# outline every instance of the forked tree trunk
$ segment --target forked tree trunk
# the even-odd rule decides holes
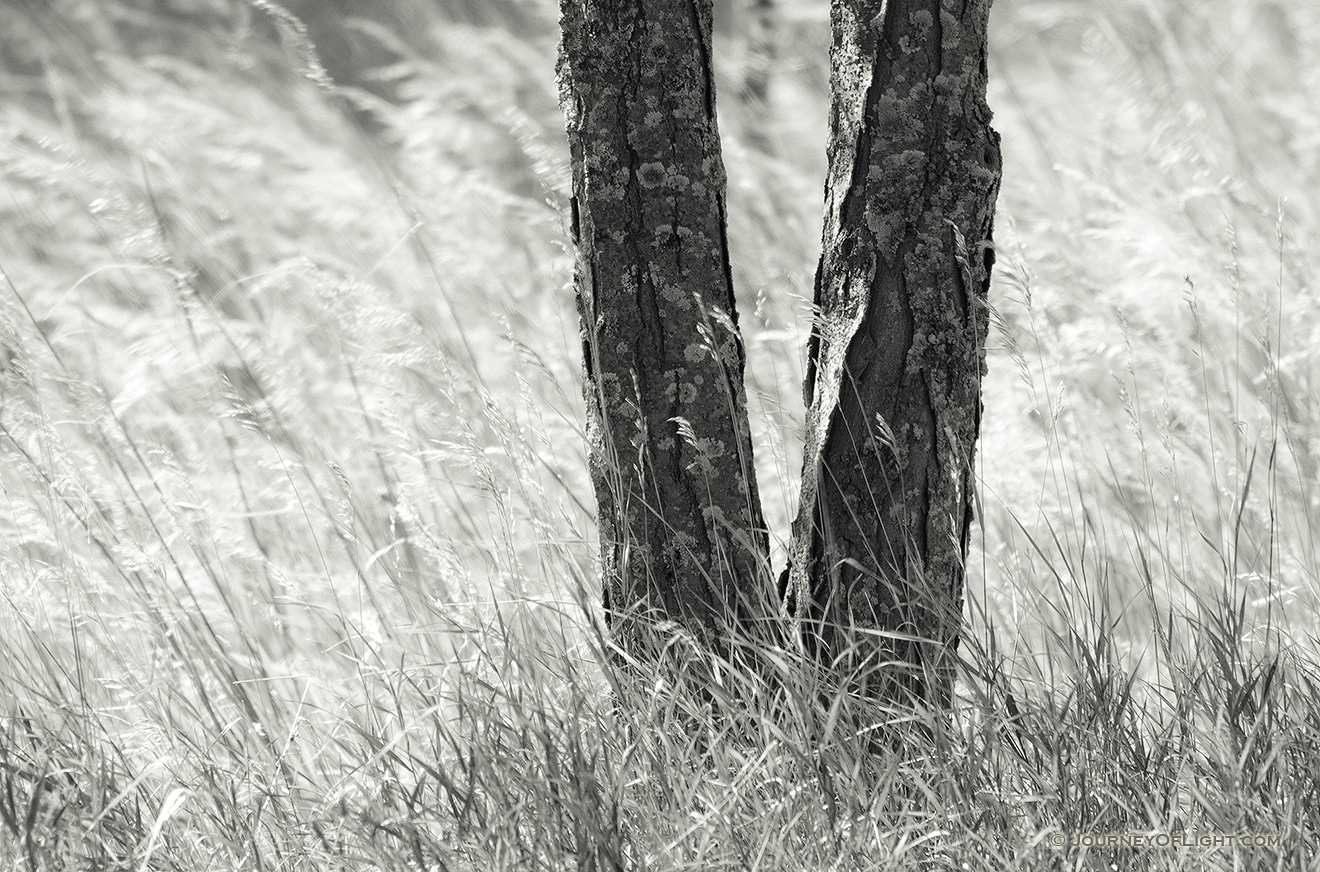
[[[885,697],[909,695],[937,707],[948,705],[961,617],[965,559],[972,516],[974,446],[979,433],[993,214],[1000,176],[1000,151],[986,102],[986,31],[990,0],[833,0],[829,159],[823,249],[815,288],[816,319],[809,347],[807,440],[799,515],[794,525],[785,592],[793,611],[828,658],[856,672],[856,682]]]
[[[816,282],[817,318],[809,345],[808,432],[800,508],[783,583],[787,603],[824,659],[847,668],[865,693],[887,698],[909,695],[938,708],[950,703],[972,505],[972,459],[979,428],[993,212],[1001,161],[985,100],[988,0],[833,0],[830,157],[823,251]],[[762,618],[766,542],[752,466],[744,399],[742,346],[736,324],[725,235],[724,179],[714,113],[709,0],[561,0],[564,38],[560,72],[574,175],[572,234],[577,247],[577,294],[583,329],[591,468],[598,503],[606,606],[617,616],[647,607],[709,639],[725,621]],[[626,646],[633,634],[615,625]]]
[[[606,610],[617,638],[627,646],[637,625],[619,618],[643,610],[677,623],[710,642],[726,620],[750,620],[766,601],[767,541],[753,468],[744,389],[744,350],[737,325],[726,238],[725,179],[715,115],[709,0],[561,0],[563,39],[559,72],[573,167],[572,235],[577,248],[576,291],[582,330],[590,464],[597,504]]]

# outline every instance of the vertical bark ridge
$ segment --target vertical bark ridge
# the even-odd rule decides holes
[[[1000,174],[999,144],[986,103],[986,27],[991,0],[833,0],[832,102],[825,228],[815,291],[816,316],[809,348],[807,437],[801,498],[784,585],[791,612],[830,657],[852,650],[846,661],[857,667],[867,663],[885,673],[874,677],[937,706],[948,705],[961,613],[965,556],[971,520],[972,458],[979,431],[993,215]]]
[[[743,382],[744,356],[731,284],[725,224],[725,177],[714,110],[710,0],[561,0],[563,38],[559,71],[574,177],[572,210],[577,248],[576,286],[583,342],[590,467],[597,500],[606,605],[616,616],[647,608],[710,641],[726,619],[748,618],[763,601],[769,551],[754,472]],[[632,630],[616,626],[626,645]]]

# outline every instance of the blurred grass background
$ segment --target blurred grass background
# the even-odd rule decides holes
[[[240,3],[223,0],[32,0],[0,6],[0,856],[14,868],[290,869],[1303,868],[1320,848],[1320,696],[1317,679],[1317,218],[1311,195],[1320,180],[1320,8],[1282,0],[997,0],[992,21],[991,96],[1005,148],[976,539],[972,551],[962,705],[953,735],[909,760],[872,761],[857,749],[867,727],[811,708],[790,683],[735,737],[662,674],[630,685],[598,656],[591,488],[584,471],[577,330],[562,213],[569,178],[554,79],[555,7],[544,0]],[[778,55],[766,104],[736,99],[752,57],[740,7],[717,4],[717,49],[735,279],[742,306],[759,474],[780,556],[794,504],[801,449],[803,354],[819,234],[827,105],[828,4],[782,0]],[[1281,833],[1276,847],[1146,851],[1051,847],[1047,833],[1185,830]]]

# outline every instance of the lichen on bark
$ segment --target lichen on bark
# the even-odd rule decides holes
[[[809,347],[807,439],[800,506],[783,583],[789,607],[815,644],[833,658],[848,651],[847,663],[882,683],[941,707],[948,705],[961,615],[964,567],[972,510],[972,457],[979,432],[993,216],[1000,171],[999,143],[986,102],[986,31],[990,0],[833,0],[831,129],[823,247],[815,288],[816,315]]]
[[[744,349],[737,325],[726,236],[725,179],[714,107],[710,0],[561,0],[562,41],[559,73],[573,168],[572,235],[577,251],[575,282],[583,344],[590,466],[597,502],[605,601],[612,628],[626,644],[637,625],[619,617],[649,610],[652,617],[674,620],[696,635],[711,641],[728,619],[748,618],[764,602],[767,573],[767,542],[753,467],[743,379]]]

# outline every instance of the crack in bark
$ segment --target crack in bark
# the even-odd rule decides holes
[[[980,421],[979,393],[984,327],[971,294],[985,295],[986,283],[971,284],[962,277],[946,216],[969,222],[969,233],[989,226],[997,180],[984,181],[962,156],[994,153],[996,145],[984,104],[984,39],[988,0],[965,5],[961,21],[935,0],[910,0],[886,6],[884,19],[868,33],[865,0],[835,0],[834,91],[830,179],[850,178],[852,187],[828,213],[822,257],[816,279],[818,312],[809,350],[810,446],[804,464],[802,501],[784,584],[795,613],[823,628],[831,620],[845,623],[866,610],[840,612],[831,602],[839,567],[848,567],[847,588],[872,575],[873,609],[935,641],[956,635],[939,616],[961,603],[972,458]],[[878,412],[892,430],[897,470],[886,469],[885,451],[860,432]],[[917,676],[906,683],[910,691],[935,701],[946,698],[952,673],[938,665],[933,687]],[[870,63],[864,106],[842,104],[860,97],[839,85],[839,80]],[[880,504],[872,518],[857,515],[857,494],[868,495]],[[847,633],[842,637],[820,639],[826,649],[847,650]],[[880,645],[879,660],[892,659],[903,644],[886,654]]]

